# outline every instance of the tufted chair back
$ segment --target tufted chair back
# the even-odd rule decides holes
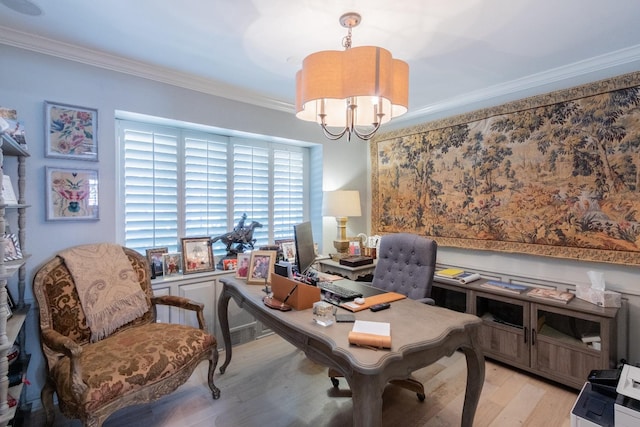
[[[384,235],[381,239],[377,264],[373,275],[372,286],[382,289],[403,294],[412,299],[423,300],[430,297],[432,283],[436,265],[437,245],[435,241],[417,235],[406,233]]]

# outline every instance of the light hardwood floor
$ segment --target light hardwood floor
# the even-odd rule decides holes
[[[233,359],[225,374],[216,373],[215,382],[221,390],[221,398],[214,402],[206,385],[206,363],[202,363],[189,381],[175,392],[152,404],[123,409],[110,417],[103,427],[153,426],[214,427],[350,426],[352,417],[352,405],[345,379],[341,379],[340,389],[334,389],[327,375],[327,369],[308,360],[303,353],[275,334],[234,348]],[[519,426],[570,427],[570,410],[579,393],[494,362],[486,361],[486,378],[474,423],[476,427],[504,427]],[[410,426],[447,427],[460,425],[466,377],[466,364],[462,353],[455,354],[413,374],[424,383],[427,396],[425,402],[419,402],[415,394],[392,385],[386,387],[383,397],[383,426]],[[82,426],[79,421],[66,419],[58,412],[54,426],[59,427]],[[26,426],[38,426],[43,424],[42,414],[34,411],[26,420]],[[221,353],[221,363],[225,356]]]

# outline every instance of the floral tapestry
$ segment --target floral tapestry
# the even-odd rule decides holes
[[[625,264],[640,264],[640,73],[634,73],[570,89],[552,93],[376,136],[371,145],[372,180],[372,231],[377,233],[412,232],[433,238],[442,246],[492,250]]]

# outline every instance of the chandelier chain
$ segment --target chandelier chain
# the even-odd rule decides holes
[[[352,31],[351,27],[349,27],[347,36],[344,37],[342,41],[342,44],[345,49],[346,50],[350,49],[352,45]]]

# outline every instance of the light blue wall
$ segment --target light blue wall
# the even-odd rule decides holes
[[[122,242],[122,236],[116,236],[118,228],[116,178],[116,133],[114,120],[116,111],[127,111],[211,126],[322,144],[314,152],[316,170],[311,178],[317,181],[329,176],[339,177],[349,170],[349,189],[359,190],[365,195],[367,188],[367,165],[366,144],[331,142],[324,139],[317,125],[296,119],[293,114],[266,109],[111,71],[27,51],[0,44],[0,106],[17,109],[26,129],[26,137],[31,157],[27,159],[27,201],[31,206],[27,211],[26,251],[32,255],[28,263],[26,301],[32,303],[31,281],[37,266],[61,249],[76,245],[97,242]],[[99,109],[98,137],[99,163],[91,162],[44,158],[44,100]],[[100,220],[96,222],[61,223],[45,221],[45,166],[98,168],[99,172],[99,194]],[[27,323],[27,349],[32,355],[28,376],[32,384],[27,390],[27,401],[39,399],[43,375],[43,368],[38,339],[38,329],[33,309]],[[317,213],[314,219],[314,234],[323,240],[322,218]],[[316,192],[311,199],[317,205],[322,205],[321,193]],[[15,163],[8,159],[7,169],[12,171]],[[362,219],[360,224],[353,223],[364,231],[365,223]],[[333,238],[334,228],[329,229],[329,242]],[[322,155],[324,162],[318,165],[318,154]],[[17,294],[14,283],[10,282],[10,289]]]

